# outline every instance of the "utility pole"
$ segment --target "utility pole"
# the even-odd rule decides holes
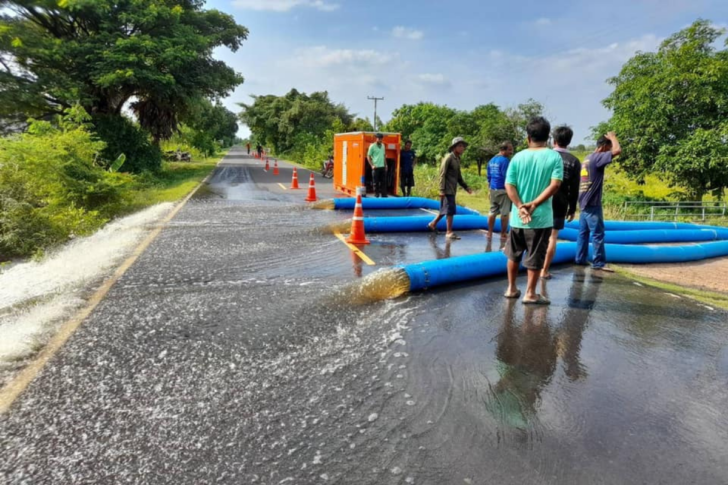
[[[384,100],[384,97],[374,97],[368,96],[367,99],[369,100],[373,100],[374,102],[374,116],[373,123],[375,131],[379,130],[378,129],[377,122],[377,107],[378,101]]]

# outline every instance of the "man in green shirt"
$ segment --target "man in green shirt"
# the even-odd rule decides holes
[[[521,259],[528,273],[528,279],[526,293],[523,299],[523,304],[550,304],[549,300],[536,293],[536,287],[545,259],[551,233],[554,223],[551,197],[559,190],[563,176],[563,162],[560,154],[551,149],[547,145],[551,129],[549,122],[543,117],[532,118],[527,126],[528,142],[528,149],[520,152],[510,162],[506,177],[506,191],[513,204],[511,215],[511,232],[504,252],[508,259],[508,276],[509,286],[505,296],[509,298],[518,298],[521,293],[515,285]]]
[[[373,179],[376,197],[387,197],[386,182],[386,160],[385,158],[386,148],[382,142],[384,136],[380,133],[376,133],[377,142],[369,146],[367,157],[368,162],[372,168]]]

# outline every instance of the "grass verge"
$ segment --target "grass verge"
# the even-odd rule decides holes
[[[221,152],[215,156],[202,160],[195,160],[189,163],[164,163],[162,170],[140,182],[139,186],[134,192],[128,204],[121,210],[126,214],[158,203],[169,202],[174,202],[183,198],[201,182],[215,167],[227,152]]]
[[[728,295],[704,290],[699,290],[656,280],[638,275],[628,270],[617,265],[611,265],[617,273],[645,285],[673,293],[684,297],[689,298],[710,306],[728,310]]]

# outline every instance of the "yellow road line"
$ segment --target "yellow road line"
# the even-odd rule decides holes
[[[104,298],[113,286],[136,261],[158,236],[162,230],[177,214],[197,191],[210,177],[209,175],[191,192],[161,221],[160,225],[147,236],[135,249],[131,256],[124,261],[113,274],[92,296],[85,307],[80,310],[69,320],[62,325],[57,332],[35,359],[28,365],[13,379],[0,390],[0,416],[8,411],[12,404],[37,376],[46,364],[67,341]]]
[[[374,266],[377,264],[372,260],[358,248],[352,244],[348,243],[340,232],[335,232],[334,235],[342,242],[348,247],[363,261],[370,266]]]
[[[287,189],[282,183],[278,183],[278,184],[283,190],[287,190]]]

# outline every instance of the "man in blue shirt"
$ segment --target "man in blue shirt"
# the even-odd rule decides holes
[[[488,225],[488,232],[487,236],[488,240],[492,240],[493,230],[497,216],[501,216],[501,239],[505,240],[507,236],[509,217],[512,204],[505,189],[505,182],[509,164],[510,158],[513,154],[514,150],[513,146],[511,142],[504,142],[499,147],[500,153],[489,162],[487,166],[487,177],[489,185],[490,199],[490,209]]]
[[[416,154],[414,150],[412,150],[412,142],[408,139],[400,155],[400,185],[403,196],[407,197],[411,196],[411,192],[412,188],[415,184],[414,177],[414,168],[416,164]]]
[[[604,221],[602,205],[602,197],[605,168],[612,162],[613,158],[621,154],[621,147],[615,133],[611,132],[599,138],[596,151],[588,156],[582,163],[580,183],[579,205],[581,210],[577,243],[576,264],[587,265],[589,240],[591,236],[594,247],[592,262],[593,269],[608,272],[614,272],[606,264],[606,253],[604,243]]]

